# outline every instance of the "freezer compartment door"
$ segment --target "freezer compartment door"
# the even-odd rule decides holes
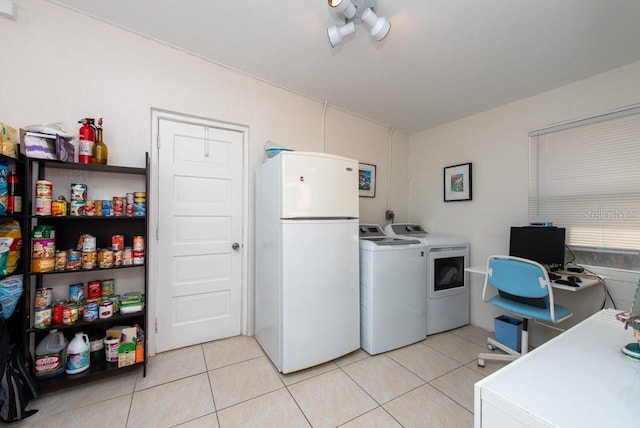
[[[282,367],[282,372],[287,373],[314,366],[336,358],[358,349],[360,345],[359,306],[359,252],[357,220],[345,221],[285,221],[282,228],[283,238]]]
[[[358,164],[355,160],[316,153],[304,153],[288,152],[280,155],[282,166],[282,209],[281,218],[285,219],[289,218],[334,217],[357,218],[359,213]]]

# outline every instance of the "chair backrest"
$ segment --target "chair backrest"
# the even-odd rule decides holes
[[[487,273],[486,280],[495,288],[513,295],[528,298],[543,298],[548,296],[550,281],[546,269],[541,265],[531,260],[510,256],[492,256],[488,258],[487,267]]]
[[[551,319],[555,321],[553,292],[547,270],[540,264],[531,260],[510,256],[490,256],[487,262],[487,271],[483,291],[483,300],[488,302],[487,291],[489,284],[501,292],[501,296],[515,300],[521,301],[527,304],[547,308],[550,312]]]

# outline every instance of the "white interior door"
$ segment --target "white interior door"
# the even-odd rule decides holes
[[[158,255],[156,349],[159,352],[241,334],[241,298],[243,217],[242,213],[243,195],[243,133],[239,131],[164,119],[160,119],[158,125],[159,144],[158,153],[159,188],[158,201]]]

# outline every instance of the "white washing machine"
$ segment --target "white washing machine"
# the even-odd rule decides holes
[[[360,291],[361,347],[369,354],[373,355],[402,347],[426,339],[426,327],[427,293],[424,284],[427,278],[424,266],[426,258],[425,247],[419,240],[386,236],[379,225],[360,225]]]
[[[453,329],[469,324],[470,318],[470,305],[469,274],[464,269],[469,266],[469,241],[462,237],[446,235],[429,235],[420,224],[402,223],[396,223],[385,226],[385,231],[388,236],[396,236],[417,239],[425,245],[427,256],[424,261],[427,278],[425,282],[428,291],[427,304],[427,335],[433,334]]]

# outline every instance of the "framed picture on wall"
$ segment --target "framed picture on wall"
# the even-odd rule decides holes
[[[459,201],[465,201],[472,200],[472,163],[465,163],[463,164],[449,166],[444,168],[444,202]]]
[[[375,197],[376,177],[376,166],[371,164],[359,163],[359,196],[364,197]]]

